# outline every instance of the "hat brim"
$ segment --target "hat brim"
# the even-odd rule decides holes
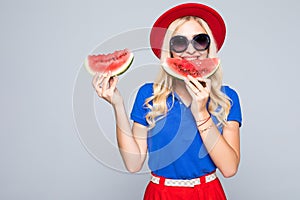
[[[161,54],[161,49],[166,31],[169,25],[175,20],[182,17],[187,16],[194,16],[198,17],[202,19],[207,23],[211,30],[217,46],[218,51],[220,50],[224,42],[226,33],[226,28],[225,23],[220,14],[215,10],[205,5],[197,3],[185,3],[187,4],[182,4],[174,7],[168,10],[159,17],[155,22],[152,28],[150,35],[150,43],[152,50],[159,59]]]

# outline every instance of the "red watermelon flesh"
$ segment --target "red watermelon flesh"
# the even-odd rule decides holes
[[[88,55],[84,63],[87,70],[87,71],[93,75],[97,72],[102,73],[108,72],[110,71],[112,72],[112,76],[119,75],[123,73],[129,68],[132,63],[134,56],[132,52],[131,53],[128,49],[124,49],[122,50],[118,50],[112,53],[106,54]]]
[[[182,80],[189,75],[196,77],[208,78],[210,76],[215,73],[215,72],[218,68],[220,64],[220,59],[218,58],[207,58],[205,59],[187,60],[179,58],[167,58],[165,62],[162,65],[165,71],[172,76]]]

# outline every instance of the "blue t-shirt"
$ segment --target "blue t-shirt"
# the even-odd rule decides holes
[[[168,112],[166,116],[157,119],[156,126],[148,131],[147,141],[149,158],[148,163],[150,169],[154,174],[168,178],[179,179],[189,179],[202,176],[215,170],[216,166],[211,159],[204,145],[191,112],[190,107],[186,107],[181,101],[179,96],[174,92],[174,97],[171,93],[167,99]],[[153,83],[145,83],[139,90],[136,97],[131,114],[131,118],[132,120],[145,126],[149,126],[145,118],[145,117],[149,110],[144,104],[145,100],[149,97],[153,96]],[[227,118],[228,121],[237,121],[241,127],[242,119],[241,109],[238,96],[236,92],[228,86],[223,86],[222,90],[231,100],[231,107],[230,112]],[[217,125],[218,123],[217,118],[212,115],[212,119]],[[219,130],[222,135],[222,126],[218,126]]]

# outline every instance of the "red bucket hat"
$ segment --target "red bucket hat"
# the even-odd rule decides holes
[[[217,47],[218,51],[220,50],[224,42],[226,31],[225,23],[220,14],[215,10],[205,5],[197,3],[184,3],[186,4],[181,4],[172,8],[168,10],[159,17],[154,24],[151,31],[150,36],[150,43],[152,50],[157,57],[160,58],[162,45],[165,34],[168,27],[173,21],[179,18],[186,16],[194,16],[198,17],[202,19],[207,23],[211,30],[215,40]]]

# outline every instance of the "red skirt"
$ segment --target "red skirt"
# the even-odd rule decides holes
[[[212,181],[206,183],[202,183],[198,185],[196,185],[192,187],[170,186],[166,186],[163,181],[160,181],[159,184],[150,181],[146,189],[144,197],[144,200],[226,200],[226,197],[221,184],[218,178],[217,178]]]

